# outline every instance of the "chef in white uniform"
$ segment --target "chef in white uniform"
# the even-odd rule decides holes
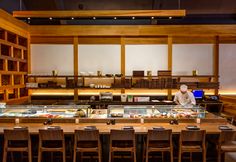
[[[196,105],[196,101],[194,96],[192,92],[188,91],[188,89],[187,85],[184,85],[184,84],[180,86],[180,91],[179,91],[175,94],[174,101],[177,105],[185,106]]]

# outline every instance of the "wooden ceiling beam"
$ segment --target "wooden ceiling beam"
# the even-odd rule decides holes
[[[13,17],[22,18],[29,18],[27,17],[34,18],[47,18],[51,17],[58,18],[77,17],[82,17],[80,18],[87,17],[182,17],[186,15],[186,11],[184,10],[84,10],[82,11],[14,11],[13,13]]]

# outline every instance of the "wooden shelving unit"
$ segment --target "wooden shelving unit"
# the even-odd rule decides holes
[[[82,89],[86,88],[95,89],[132,89],[136,88],[147,89],[178,89],[181,84],[185,84],[189,86],[190,89],[219,89],[219,83],[214,81],[214,75],[184,76],[167,76],[169,77],[161,76],[150,76],[138,77],[130,76],[120,77],[96,76],[77,76],[79,77],[71,76],[62,76],[40,75],[27,75],[27,83],[36,83],[39,85],[36,87],[28,87],[34,89],[58,89],[62,88],[71,89],[77,88]],[[90,87],[91,84],[93,84],[93,88]],[[77,85],[75,82],[76,79]]]
[[[25,78],[28,73],[28,39],[12,32],[6,30],[2,28],[0,28],[0,102],[6,102],[15,101],[19,100],[28,96],[28,91],[25,86]]]

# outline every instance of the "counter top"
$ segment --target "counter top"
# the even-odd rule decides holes
[[[120,123],[113,125],[108,125],[104,123],[81,123],[77,124],[67,123],[57,123],[49,126],[59,126],[63,129],[63,130],[65,134],[73,134],[76,129],[82,129],[86,126],[96,126],[100,133],[101,134],[109,134],[111,129],[121,129],[125,126],[133,126],[134,129],[136,134],[147,134],[148,129],[153,129],[151,128],[161,126],[167,129],[172,129],[172,130],[174,134],[178,134],[182,131],[180,130],[185,130],[187,125],[195,125],[199,127],[204,130],[205,129],[207,134],[218,134],[222,131],[217,128],[222,125],[217,123],[213,124],[209,124],[205,123],[203,124],[199,124],[181,123],[177,125],[172,125],[168,123],[142,123],[144,124],[138,123],[130,123],[128,124],[124,123]],[[2,134],[4,129],[8,129],[13,128],[16,126],[28,127],[30,134],[38,134],[38,130],[41,129],[46,129],[48,126],[46,126],[41,123],[21,123],[17,125],[16,124],[8,123],[1,123],[0,126],[0,134]],[[236,132],[236,127],[232,125],[228,124],[223,124],[233,128]]]

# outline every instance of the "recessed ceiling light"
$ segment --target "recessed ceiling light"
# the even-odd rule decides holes
[[[52,17],[48,18],[51,20],[52,20]]]
[[[97,17],[93,17],[94,21],[96,18]]]
[[[169,19],[172,19],[172,17],[169,17]]]
[[[132,17],[133,21],[135,18],[136,17]]]
[[[114,17],[115,21],[117,18],[118,17]]]
[[[70,18],[73,20],[74,20],[74,17]]]

